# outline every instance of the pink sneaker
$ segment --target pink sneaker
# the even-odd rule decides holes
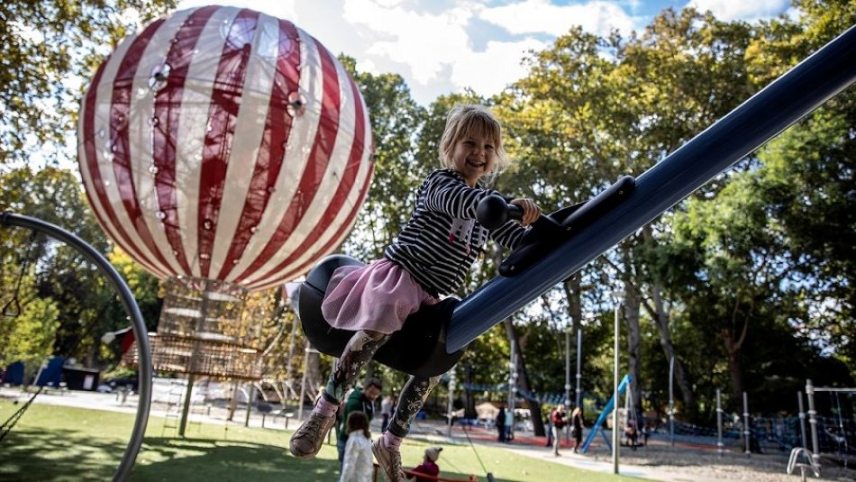
[[[402,466],[400,454],[398,450],[387,447],[384,441],[384,437],[380,437],[372,443],[372,451],[376,459],[378,464],[383,470],[390,482],[405,482],[405,475]]]
[[[326,417],[313,411],[308,419],[303,423],[292,436],[290,440],[290,451],[295,457],[302,458],[312,458],[319,452],[325,438],[335,422],[335,416]]]

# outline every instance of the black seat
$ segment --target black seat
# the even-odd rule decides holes
[[[466,348],[448,355],[445,350],[447,325],[455,306],[460,302],[454,298],[448,298],[435,305],[424,305],[419,311],[408,317],[402,329],[394,334],[376,353],[374,359],[392,368],[415,376],[426,377],[440,375],[446,372],[460,359]],[[296,295],[299,315],[305,335],[315,349],[330,356],[339,357],[354,332],[331,327],[321,314],[321,306],[328,283],[335,269],[341,266],[365,264],[345,255],[332,255],[322,260],[310,272]]]

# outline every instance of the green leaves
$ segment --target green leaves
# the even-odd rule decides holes
[[[51,162],[68,161],[74,157],[74,132],[80,97],[96,66],[126,34],[134,31],[141,23],[164,13],[176,3],[172,0],[101,0],[79,1],[57,0],[42,1],[12,0],[0,4],[0,85],[0,115],[4,120],[0,127],[0,165],[11,162],[26,163],[36,158]]]
[[[54,335],[60,323],[59,319],[60,309],[57,303],[50,299],[34,299],[23,306],[21,314],[14,318],[0,318],[0,344],[4,347],[0,352],[0,366],[4,366],[17,361],[23,361],[25,365],[31,372],[53,353]]]

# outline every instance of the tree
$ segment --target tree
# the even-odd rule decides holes
[[[407,220],[415,202],[416,190],[427,173],[427,167],[419,163],[414,155],[416,139],[423,124],[424,111],[412,98],[408,87],[400,75],[387,73],[378,75],[357,72],[354,59],[342,56],[340,59],[359,86],[370,114],[373,140],[374,177],[367,197],[351,235],[345,244],[346,251],[358,258],[367,261],[380,257],[385,248],[399,232]]]
[[[530,72],[499,102],[522,167],[536,176],[530,190],[544,206],[573,204],[588,199],[624,173],[641,173],[751,94],[753,86],[746,80],[744,54],[752,32],[746,23],[725,23],[686,8],[679,13],[663,10],[639,36],[601,38],[575,29],[557,39],[553,46],[528,58]],[[590,286],[597,292],[611,289],[601,281],[602,261],[608,261],[618,278],[611,282],[632,288],[624,302],[629,331],[630,367],[634,380],[634,399],[640,400],[643,381],[640,376],[642,323],[639,307],[653,307],[647,296],[663,296],[645,286],[660,286],[639,258],[640,249],[657,238],[643,233],[629,237],[614,251],[581,272],[578,280],[571,278],[566,287],[568,311],[575,326],[579,324],[580,286]],[[660,339],[666,356],[674,354],[665,313],[657,313],[655,326],[661,333]],[[686,406],[696,406],[690,383],[680,382]],[[656,222],[645,230],[658,230]],[[668,305],[653,304],[654,309]],[[708,189],[719,189],[716,183]]]
[[[3,298],[7,302],[15,296],[13,289],[22,265],[29,266],[28,276],[23,278],[29,285],[17,298],[23,308],[36,299],[56,305],[58,325],[50,331],[53,352],[85,361],[90,367],[117,361],[119,354],[116,348],[103,350],[99,338],[106,332],[128,326],[127,314],[114,288],[95,265],[70,246],[39,236],[32,236],[27,229],[4,229],[2,250],[4,283]],[[137,300],[149,328],[155,328],[160,310],[157,280],[143,271],[119,250],[114,250],[87,207],[76,175],[69,170],[50,167],[34,172],[27,166],[0,174],[0,209],[30,215],[68,229],[100,252],[105,252],[129,284]],[[26,343],[16,336],[9,343]],[[72,226],[69,220],[76,220]]]
[[[13,319],[5,318],[0,323],[0,340],[2,344],[0,350],[0,366],[4,366],[17,361],[23,362],[27,372],[26,379],[35,374],[35,370],[53,353],[54,333],[59,324],[59,308],[56,303],[49,299],[35,299],[23,306],[21,314]]]
[[[836,354],[849,363],[851,372],[856,375],[856,342],[850,334],[856,329],[856,289],[854,285],[856,269],[856,220],[852,173],[856,167],[856,143],[853,138],[852,127],[856,122],[856,95],[851,87],[832,99],[811,116],[770,143],[759,156],[763,164],[758,172],[758,192],[770,205],[770,213],[779,223],[796,270],[809,282],[805,296],[812,309],[800,325],[803,333],[818,337],[833,347]],[[794,3],[803,14],[794,20],[785,18],[768,22],[749,52],[754,82],[762,83],[778,75],[856,23],[856,6],[852,1],[799,1]]]
[[[761,155],[764,165],[757,173],[757,195],[768,204],[771,218],[776,221],[786,241],[784,248],[790,261],[793,276],[803,288],[801,295],[810,306],[802,325],[806,334],[812,333],[850,363],[851,368],[856,374],[856,342],[851,335],[856,329],[856,216],[856,198],[853,194],[853,182],[846,173],[856,170],[856,144],[849,133],[856,118],[856,97],[852,96],[820,111],[770,144]]]
[[[737,404],[748,387],[752,386],[756,406],[767,411],[789,408],[789,404],[782,404],[780,393],[797,389],[812,372],[822,365],[833,366],[822,361],[821,347],[813,346],[809,337],[801,335],[793,328],[805,323],[810,307],[813,281],[804,279],[787,248],[788,238],[784,235],[770,205],[759,190],[758,170],[736,174],[715,198],[690,200],[686,212],[678,212],[670,218],[674,233],[673,242],[663,249],[670,254],[664,262],[658,263],[669,290],[681,306],[678,316],[685,317],[708,340],[718,339],[721,343],[717,349],[708,349],[705,355],[724,358],[732,388],[731,402]]]
[[[67,139],[73,138],[83,79],[89,78],[95,67],[123,37],[134,31],[138,25],[164,13],[175,5],[174,0],[113,0],[81,1],[55,0],[35,2],[24,0],[12,0],[0,4],[0,76],[0,113],[5,121],[0,128],[0,164],[16,161],[23,163],[39,158],[51,161],[67,160],[73,156]]]

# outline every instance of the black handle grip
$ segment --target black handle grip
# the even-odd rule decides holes
[[[510,204],[501,196],[493,194],[486,197],[480,201],[477,207],[477,221],[486,228],[492,230],[504,225],[509,219],[521,219],[523,214],[523,209],[519,206]]]

